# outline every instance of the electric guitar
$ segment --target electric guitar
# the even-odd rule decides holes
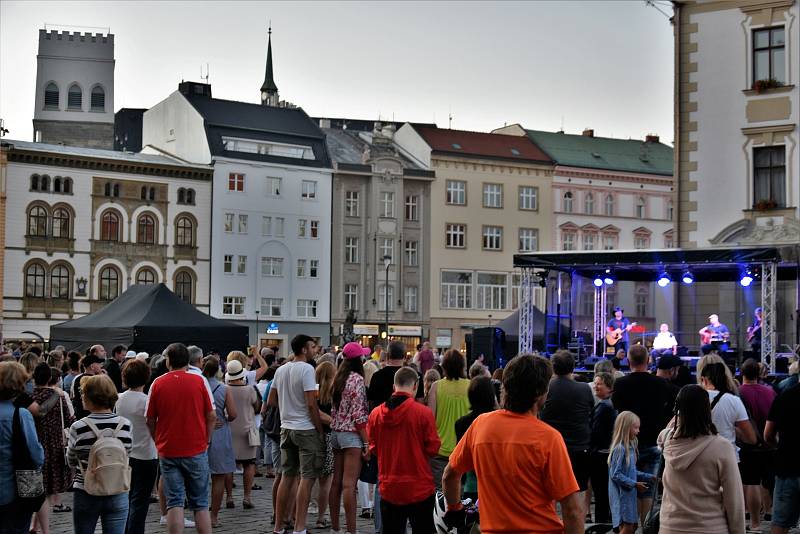
[[[750,343],[754,338],[756,334],[761,328],[761,324],[758,324],[758,325],[754,327],[752,326],[747,328],[747,342]]]
[[[638,324],[634,322],[628,325],[626,329],[618,328],[612,331],[607,331],[606,336],[606,340],[607,346],[612,347],[616,345],[622,337],[625,330],[630,331],[631,328]]]

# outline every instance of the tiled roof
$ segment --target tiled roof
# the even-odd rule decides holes
[[[416,125],[415,129],[431,148],[435,152],[471,157],[512,160],[541,163],[551,163],[552,159],[538,147],[524,136],[518,136],[477,132],[447,129]]]
[[[529,138],[554,160],[558,165],[595,169],[599,169],[670,176],[673,174],[673,149],[662,143],[608,138],[531,130],[526,130]]]

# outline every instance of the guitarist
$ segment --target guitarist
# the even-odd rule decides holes
[[[762,322],[762,307],[757,307],[754,311],[754,324],[747,329],[747,339],[751,346],[751,348],[756,354],[755,359],[760,361],[761,352],[762,328],[761,330]]]
[[[621,336],[613,344],[608,338],[607,341],[609,346],[613,346],[615,353],[622,349],[626,355],[629,341],[629,332],[634,325],[624,315],[624,309],[618,306],[614,308],[614,318],[609,321],[607,325],[607,333],[612,334],[618,333]]]
[[[711,353],[713,351],[723,354],[729,349],[728,341],[730,334],[728,327],[720,322],[717,314],[711,314],[709,317],[710,324],[699,331],[702,345],[701,350],[704,355]]]

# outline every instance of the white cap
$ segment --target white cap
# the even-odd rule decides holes
[[[135,358],[137,354],[135,351],[130,350],[126,352],[125,359],[131,359]]]
[[[143,361],[147,361],[148,357],[149,359],[149,354],[145,352],[140,352],[135,355],[135,357],[138,359]]]

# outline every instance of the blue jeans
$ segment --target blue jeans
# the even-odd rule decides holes
[[[773,504],[772,525],[787,529],[791,529],[797,524],[800,519],[800,477],[784,477],[776,476],[774,493],[773,498]]]
[[[656,445],[651,447],[640,447],[638,451],[637,470],[657,476],[661,459],[661,452]],[[654,497],[656,484],[651,483],[645,491],[637,494],[639,499],[651,499]]]
[[[129,504],[128,492],[111,496],[93,496],[80,489],[74,489],[73,518],[74,534],[94,534],[98,518],[101,522],[103,534],[124,534],[127,520]]]
[[[167,508],[183,508],[185,500],[188,500],[188,508],[194,512],[207,510],[209,505],[208,499],[210,484],[210,472],[207,451],[192,457],[171,458],[160,457],[160,465]]]
[[[126,534],[144,534],[146,518],[150,503],[150,497],[158,472],[158,460],[140,460],[130,457],[129,462],[131,469],[131,484],[129,492],[129,512],[127,521]]]

